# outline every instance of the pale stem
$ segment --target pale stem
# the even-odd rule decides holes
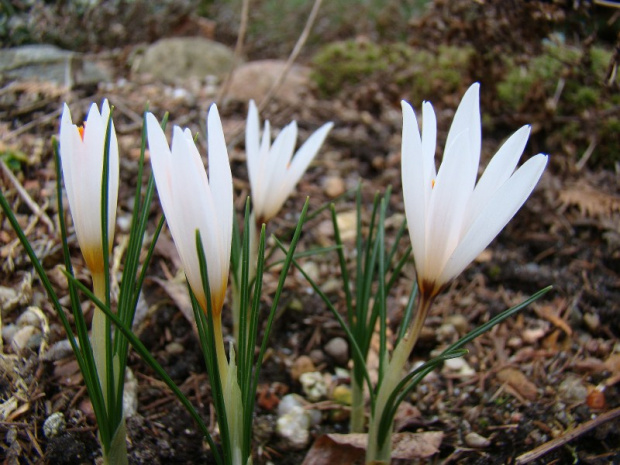
[[[222,385],[222,388],[225,392],[227,388],[228,362],[225,351],[222,329],[221,312],[219,314],[213,316],[213,328],[215,341],[215,346],[217,358],[218,368]]]
[[[354,375],[351,380],[352,398],[350,425],[350,433],[363,433],[365,424],[364,399],[364,381],[358,382]]]
[[[389,426],[389,431],[383,444],[378,444],[379,425],[389,397],[402,379],[403,370],[416,343],[433,300],[433,298],[425,298],[421,296],[415,316],[407,332],[395,349],[385,372],[375,400],[374,410],[371,414],[368,437],[366,463],[384,463],[389,464],[391,460],[391,438],[393,430],[393,420]]]
[[[105,405],[107,410],[111,407],[108,404],[108,388],[107,381],[108,372],[106,351],[106,347],[109,337],[107,333],[107,326],[106,322],[107,318],[104,312],[95,306],[92,322],[91,342],[97,373],[101,387]],[[94,295],[102,302],[106,302],[106,294],[105,277],[104,272],[92,273],[93,287]]]
[[[91,342],[97,373],[101,387],[105,405],[108,412],[110,411],[108,396],[108,382],[107,384],[108,371],[106,350],[107,344],[111,344],[110,337],[107,327],[107,318],[104,312],[95,306],[92,324]],[[104,465],[127,465],[128,463],[126,440],[126,431],[125,418],[123,414],[109,445],[102,445],[102,456]],[[103,272],[92,273],[93,287],[93,291],[96,297],[102,302],[106,302],[106,295],[105,276]],[[124,376],[124,373],[116,373],[117,377]]]

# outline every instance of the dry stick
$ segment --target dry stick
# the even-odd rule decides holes
[[[3,160],[0,160],[0,167],[4,173],[11,182],[18,193],[35,215],[35,217],[41,219],[46,226],[49,233],[54,233],[54,227],[52,222],[45,212],[35,203],[19,181],[7,167]]]
[[[216,101],[218,106],[219,106],[226,95],[230,86],[235,69],[238,64],[243,48],[245,35],[247,27],[249,12],[249,6],[250,0],[243,0],[241,15],[241,20],[239,28],[237,40],[234,52],[233,61],[231,68],[218,94]]]
[[[267,104],[283,83],[292,65],[301,51],[309,35],[311,29],[316,19],[322,0],[315,0],[315,2],[302,32],[282,71],[263,99],[258,106],[259,113]]]
[[[11,139],[23,133],[40,124],[43,124],[61,115],[63,109],[59,109],[50,113],[39,118],[33,120],[8,133],[6,136],[6,140]]]
[[[553,450],[569,442],[596,427],[606,422],[614,419],[620,416],[620,406],[614,409],[600,415],[596,418],[580,425],[565,434],[546,443],[527,453],[520,455],[516,460],[516,465],[521,465],[529,463],[539,458]]]
[[[311,29],[316,19],[322,0],[315,0],[315,1],[304,28],[297,41],[289,57],[288,58],[284,68],[276,80],[258,106],[259,113],[267,104],[283,83],[292,65],[301,51],[309,35]],[[233,131],[228,148],[234,147],[238,142],[241,135],[243,124],[239,124],[237,128]]]

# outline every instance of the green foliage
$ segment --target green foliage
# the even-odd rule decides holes
[[[0,160],[2,160],[11,171],[16,172],[21,171],[22,164],[28,164],[28,158],[26,154],[19,150],[15,148],[9,147],[4,147],[4,149],[0,149]]]
[[[596,145],[590,160],[591,164],[610,167],[620,159],[620,145],[618,141],[618,129],[620,96],[612,88],[620,83],[617,77],[615,83],[606,83],[607,72],[612,55],[610,51],[598,45],[581,49],[561,43],[545,42],[542,54],[533,58],[527,64],[519,65],[511,58],[505,60],[506,72],[503,80],[496,85],[500,112],[545,111],[558,118],[550,118],[546,113],[541,119],[548,137],[545,142],[546,150],[568,152],[580,156],[594,140]]]
[[[417,49],[403,43],[380,44],[350,40],[331,43],[319,50],[313,59],[313,77],[320,91],[327,97],[335,96],[344,86],[353,86],[367,82],[387,82],[395,84],[402,93],[414,96],[422,96],[426,99],[430,99],[434,96],[458,91],[463,84],[463,76],[467,74],[474,51],[471,47],[439,46],[435,52]]]

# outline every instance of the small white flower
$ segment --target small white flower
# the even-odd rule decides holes
[[[282,130],[271,145],[270,128],[269,121],[265,121],[264,129],[261,138],[259,115],[254,101],[250,101],[246,130],[246,149],[247,163],[252,194],[252,201],[254,213],[258,223],[266,222],[276,215],[317,153],[333,125],[330,121],[315,131],[293,156],[297,137],[297,125],[294,120]]]
[[[159,196],[169,228],[179,254],[190,285],[204,311],[207,307],[206,297],[202,284],[196,242],[196,230],[200,231],[207,265],[213,313],[220,314],[223,305],[228,279],[231,246],[233,211],[233,189],[232,178],[223,130],[217,107],[212,104],[207,119],[208,162],[210,175],[208,179],[204,166],[189,129],[183,130],[177,126],[173,127],[172,148],[168,144],[167,139],[156,118],[149,112],[146,117],[147,131],[152,167]]]
[[[87,265],[92,274],[102,272],[104,263],[102,248],[101,203],[103,166],[106,135],[110,114],[110,108],[107,100],[103,101],[101,113],[95,103],[91,105],[84,127],[79,127],[72,123],[70,110],[65,103],[63,110],[60,128],[60,153],[63,175],[70,209],[79,245]],[[119,183],[119,157],[117,140],[113,123],[111,124],[108,183],[108,219],[107,217],[109,247],[112,246],[114,233]]]
[[[435,169],[436,119],[431,103],[423,103],[423,128],[421,136],[415,114],[410,104],[403,100],[402,180],[406,213],[414,256],[418,282],[422,295],[433,297],[452,279],[462,272],[467,265],[484,250],[515,214],[529,196],[543,173],[548,157],[542,154],[535,155],[515,171],[530,133],[530,126],[524,126],[505,142],[490,162],[480,179],[476,184],[481,148],[481,126],[479,106],[479,84],[475,83],[469,88],[459,105],[449,132],[442,162],[437,173]]]

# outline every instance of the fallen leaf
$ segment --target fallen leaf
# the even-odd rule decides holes
[[[522,372],[514,368],[504,368],[497,373],[497,378],[500,382],[508,384],[511,387],[521,396],[531,401],[535,400],[537,396],[537,388],[535,384],[530,381]]]
[[[191,301],[186,283],[164,280],[157,277],[152,277],[153,281],[160,285],[168,295],[174,302],[177,307],[195,330],[195,324]]]
[[[365,455],[367,439],[367,434],[328,434],[318,438],[304,459],[303,465],[322,465],[362,463]],[[430,457],[438,452],[443,438],[443,432],[433,432],[411,433],[409,432],[392,434],[392,459],[411,460]]]

